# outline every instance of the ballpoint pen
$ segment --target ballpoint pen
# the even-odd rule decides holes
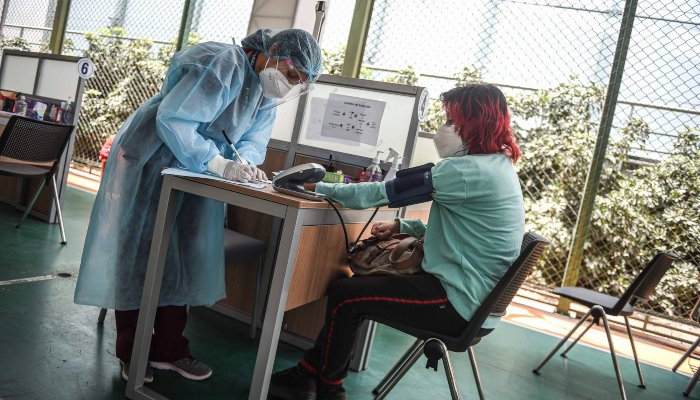
[[[244,164],[248,164],[247,160],[243,159],[238,152],[230,139],[225,131],[225,130],[222,129],[222,132],[224,137],[234,152],[238,159],[238,160]]]

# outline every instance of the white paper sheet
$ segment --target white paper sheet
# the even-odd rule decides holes
[[[201,178],[224,182],[247,187],[257,189],[261,189],[266,187],[267,185],[263,183],[254,183],[250,182],[246,183],[227,180],[211,174],[203,173],[195,173],[188,170],[179,168],[172,167],[166,169],[161,172],[162,175],[172,175]]]
[[[312,140],[320,140],[328,142],[339,143],[351,146],[360,146],[360,142],[353,140],[348,140],[332,137],[322,135],[322,129],[327,107],[327,99],[319,97],[312,97],[310,101],[309,116],[309,120],[306,132],[306,138]]]
[[[384,101],[373,100],[357,97],[330,93],[327,103],[320,135],[326,137],[347,140],[372,146],[377,146],[380,126],[386,104]]]

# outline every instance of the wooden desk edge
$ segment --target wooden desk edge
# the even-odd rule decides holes
[[[174,175],[176,177],[219,188],[243,194],[284,205],[302,209],[331,209],[331,206],[325,201],[317,201],[307,200],[289,195],[283,194],[275,191],[269,183],[264,189],[256,189],[230,183],[202,178]],[[391,208],[384,206],[379,210],[396,210],[395,208]],[[339,204],[338,209],[343,209]]]

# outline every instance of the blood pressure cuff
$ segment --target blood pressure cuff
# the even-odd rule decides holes
[[[395,178],[385,182],[385,188],[389,201],[388,206],[396,208],[431,201],[434,190],[432,182],[432,175],[431,170],[434,165],[432,162],[424,165],[397,171]]]

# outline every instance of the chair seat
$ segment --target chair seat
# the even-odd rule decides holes
[[[227,262],[231,261],[235,262],[242,261],[258,256],[264,253],[266,248],[266,243],[257,239],[229,229],[224,229],[224,245],[225,259]]]
[[[480,342],[481,338],[487,335],[493,331],[493,329],[480,329],[476,337],[469,344],[462,343],[459,336],[448,336],[434,332],[405,326],[387,321],[376,320],[376,322],[386,325],[422,340],[427,340],[433,338],[438,339],[443,342],[450,351],[457,352],[462,352],[466,351],[468,347],[475,345]]]
[[[0,175],[5,175],[23,177],[37,177],[45,175],[50,172],[50,169],[46,168],[37,167],[32,165],[17,163],[4,162],[0,162]]]
[[[633,307],[627,303],[620,312],[614,312],[613,308],[619,300],[620,298],[597,292],[592,290],[580,287],[559,287],[552,292],[581,304],[591,307],[595,305],[600,305],[608,315],[617,316],[630,316],[633,312]]]

